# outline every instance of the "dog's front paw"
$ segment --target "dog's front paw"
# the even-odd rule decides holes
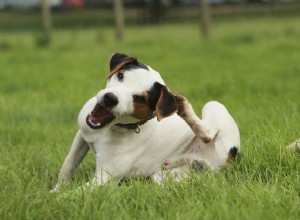
[[[185,117],[187,111],[190,105],[190,104],[187,99],[183,96],[177,93],[172,93],[174,98],[175,98],[175,100],[177,104],[178,109],[177,114],[181,117]]]

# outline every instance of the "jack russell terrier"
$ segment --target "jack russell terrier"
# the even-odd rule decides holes
[[[78,119],[79,129],[73,141],[70,151],[65,160],[60,171],[57,184],[51,192],[59,192],[62,186],[66,184],[72,176],[76,167],[80,164],[90,149],[96,157],[96,168],[94,178],[87,184],[93,186],[103,185],[113,178],[119,180],[125,177],[140,175],[147,177],[153,177],[156,182],[161,183],[168,172],[179,173],[181,177],[191,169],[201,170],[205,167],[216,170],[224,166],[235,159],[240,146],[240,137],[238,127],[231,116],[223,105],[215,101],[206,103],[202,110],[202,120],[198,118],[189,102],[183,97],[178,94],[171,93],[166,86],[160,74],[149,66],[140,62],[135,58],[124,54],[116,53],[110,58],[110,72],[107,78],[106,88],[98,92],[96,96],[87,101],[81,110]]]

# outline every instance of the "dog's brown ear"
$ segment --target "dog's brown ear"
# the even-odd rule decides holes
[[[110,60],[109,67],[110,65],[110,72],[108,78],[107,76],[108,80],[113,75],[120,70],[126,65],[130,63],[138,63],[137,58],[128,56],[128,55],[123,54],[119,53],[114,53],[116,54],[113,54]]]
[[[133,57],[131,57],[127,55],[120,53],[114,53],[111,58],[110,61],[109,66],[110,64],[110,72],[114,71],[115,70],[120,69],[120,68],[128,63],[133,62],[137,62],[137,58]]]
[[[178,108],[175,99],[172,94],[168,89],[166,86],[159,84],[160,86],[160,92],[158,100],[155,108],[158,121],[166,117],[168,117],[172,115],[177,112]]]

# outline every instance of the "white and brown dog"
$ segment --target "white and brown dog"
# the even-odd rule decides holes
[[[64,162],[59,174],[58,182],[52,192],[59,192],[61,187],[69,181],[76,167],[84,158],[90,148],[96,156],[96,167],[95,176],[89,184],[95,186],[105,184],[112,178],[120,179],[136,175],[140,175],[148,177],[154,176],[155,181],[160,182],[164,178],[166,170],[177,170],[182,167],[201,169],[205,166],[213,169],[217,169],[227,164],[229,160],[234,159],[240,146],[239,131],[234,121],[224,106],[217,102],[210,102],[205,105],[202,111],[202,121],[197,117],[188,101],[180,95],[172,94],[167,88],[159,73],[148,66],[141,63],[135,58],[123,54],[115,53],[110,60],[110,73],[107,79],[106,88],[102,90],[94,97],[87,101],[80,112],[78,117],[79,129],[75,137],[69,153]]]

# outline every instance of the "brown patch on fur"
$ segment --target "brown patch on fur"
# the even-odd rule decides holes
[[[152,116],[153,112],[150,108],[148,104],[148,93],[146,92],[144,92],[142,96],[144,97],[146,102],[144,103],[140,103],[134,102],[134,111],[132,115],[134,117],[138,119],[143,120],[147,119]]]
[[[130,59],[125,61],[121,63],[111,71],[106,79],[110,79],[112,76],[118,72],[119,73],[124,73],[125,71],[121,69],[125,66],[125,65],[133,62],[136,62],[137,60],[136,58],[132,58]]]
[[[238,154],[238,148],[234,147],[232,147],[229,152],[228,155],[228,157],[226,161],[228,163],[233,163],[235,161]]]
[[[236,157],[234,156],[229,156],[226,161],[226,162],[230,164],[234,162],[236,159]]]
[[[143,120],[147,119],[152,116],[153,112],[152,111],[146,103],[144,104],[138,103],[134,103],[134,111],[132,115],[134,117],[138,119]]]
[[[156,113],[158,121],[160,121],[163,117],[158,109],[158,107],[157,106],[161,104],[163,99],[163,91],[161,88],[160,94],[156,107]]]

